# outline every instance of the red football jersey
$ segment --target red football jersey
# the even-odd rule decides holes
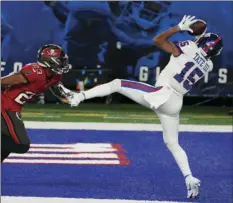
[[[51,85],[56,84],[61,80],[62,76],[63,75],[56,75],[50,79],[48,80],[47,76],[48,74],[47,69],[42,68],[39,64],[35,63],[31,63],[26,65],[22,68],[21,72],[26,79],[28,80],[28,84],[15,85],[8,87],[5,91],[1,93],[1,97],[2,109],[9,111],[12,111],[21,112],[22,107],[25,102],[31,99],[36,95],[43,92],[51,86]]]

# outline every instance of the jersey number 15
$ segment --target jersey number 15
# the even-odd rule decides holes
[[[188,78],[187,76],[185,80],[185,77],[186,73],[196,64],[192,62],[187,62],[185,65],[185,67],[181,72],[180,74],[176,74],[174,77],[175,80],[180,83],[183,82],[183,86],[186,90],[190,90],[192,87],[196,82],[197,81],[193,78],[197,75],[200,78],[204,75],[202,71],[198,68],[195,68],[190,74],[189,72]]]

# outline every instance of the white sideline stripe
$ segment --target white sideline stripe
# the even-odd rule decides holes
[[[58,149],[48,148],[50,149],[43,148],[45,149],[41,148],[31,148],[30,147],[29,152],[55,152],[68,153],[72,153],[72,152],[76,153],[80,153],[83,152],[81,153],[88,152],[94,152],[92,151],[96,149],[91,150],[93,149],[87,149],[89,148],[85,149],[84,148],[76,149],[75,148],[69,149],[62,149],[56,148]],[[102,150],[103,154],[105,152],[117,152],[117,149],[111,148],[108,149],[108,148]],[[101,150],[96,151],[98,152]]]
[[[3,163],[14,163],[31,164],[76,164],[74,165],[78,164],[97,165],[101,164],[106,165],[119,165],[120,163],[120,161],[116,160],[66,160],[68,159],[61,160],[43,159],[37,160],[39,159],[13,159],[10,158],[4,161],[6,162]]]
[[[135,123],[137,124],[131,123],[98,123],[90,122],[92,123],[80,122],[43,122],[25,121],[25,124],[26,128],[31,129],[60,129],[81,130],[109,130],[114,131],[118,130],[127,131],[162,131],[162,128],[160,124],[145,124]],[[180,132],[231,132],[233,131],[233,127],[230,125],[180,125],[179,130],[180,128]]]
[[[30,147],[47,148],[53,148],[55,147],[60,148],[58,147],[62,148],[75,147],[79,149],[81,148],[85,149],[88,148],[95,149],[106,148],[104,149],[109,148],[113,148],[112,144],[108,143],[74,143],[76,144],[73,143],[69,144],[30,144]]]
[[[136,200],[132,200],[106,199],[85,199],[67,198],[51,198],[45,197],[47,198],[41,197],[16,197],[2,196],[1,198],[1,202],[4,203],[46,203],[192,203],[190,202],[186,202],[168,201],[153,201],[141,200],[143,201]]]
[[[86,154],[87,153],[79,154],[42,154],[38,153],[30,154],[32,153],[20,154],[15,154],[13,153],[9,155],[9,158],[66,158],[70,159],[77,158],[83,158],[100,159],[118,159],[118,155],[113,153],[105,154],[95,153],[97,154],[92,153]]]

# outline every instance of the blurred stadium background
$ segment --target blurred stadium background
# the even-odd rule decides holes
[[[231,24],[233,2],[174,2],[168,1],[160,2],[156,1],[146,2],[113,2],[50,1],[42,2],[13,2],[3,1],[1,13],[1,43],[1,72],[2,76],[14,71],[19,71],[25,64],[35,61],[38,48],[48,43],[55,43],[63,46],[69,55],[72,66],[72,71],[64,76],[63,83],[70,88],[77,91],[90,88],[96,85],[107,82],[115,78],[121,78],[139,81],[154,85],[159,74],[168,61],[169,55],[159,51],[154,45],[151,39],[160,32],[176,24],[184,14],[195,15],[199,18],[206,20],[208,25],[208,31],[218,33],[223,36],[224,42],[223,54],[214,59],[214,70],[193,88],[185,99],[184,105],[211,106],[215,105],[219,107],[232,106],[233,86],[233,62],[232,58],[233,52],[232,26],[224,27]],[[90,100],[91,104],[98,102],[107,104],[116,103],[131,103],[123,97],[116,94],[103,99]],[[36,103],[61,103],[48,92],[38,96]],[[172,40],[193,39],[186,32],[174,36]],[[222,109],[223,114],[227,113],[229,109]],[[218,13],[218,18],[211,13]],[[50,108],[56,109],[58,105]],[[198,8],[209,8],[204,10]]]
[[[6,75],[13,71],[18,72],[25,64],[36,61],[37,50],[45,44],[52,43],[61,45],[68,53],[72,69],[63,79],[63,83],[69,88],[77,91],[84,90],[109,81],[115,78],[129,79],[143,82],[154,85],[159,74],[168,61],[169,56],[156,48],[151,39],[160,32],[178,23],[184,14],[194,15],[198,18],[205,20],[208,26],[208,31],[222,35],[224,42],[223,53],[214,59],[214,70],[193,88],[184,99],[184,107],[181,113],[181,124],[218,125],[220,130],[227,125],[232,127],[233,85],[233,28],[232,24],[233,14],[233,2],[212,2],[146,1],[118,1],[104,2],[94,1],[90,2],[84,1],[36,1],[32,2],[20,1],[1,1],[1,76]],[[49,92],[40,95],[24,108],[22,116],[25,121],[34,121],[95,122],[152,124],[159,123],[157,116],[150,111],[117,94],[102,98],[93,99],[82,104],[77,108],[70,108],[65,101],[59,101]],[[14,184],[3,178],[3,195],[18,196],[27,196],[34,195],[21,192],[11,193],[9,188]],[[222,199],[224,196],[219,196],[216,201],[208,199],[208,195],[201,202],[212,202],[225,203],[229,202],[230,188],[232,189],[232,184],[226,183],[228,187],[227,194],[228,199]],[[186,33],[181,33],[174,36],[171,40],[193,39]],[[164,195],[164,198],[158,198],[164,200],[174,200]],[[231,177],[228,170],[227,180]],[[29,131],[33,134],[37,134],[37,131]],[[53,142],[61,142],[54,138]],[[86,141],[83,136],[80,141]],[[118,198],[116,194],[110,197]],[[223,144],[230,143],[223,140]],[[144,197],[151,200],[157,199]],[[28,170],[21,168],[24,172]],[[94,139],[89,141],[94,143]],[[105,197],[100,195],[96,197]]]

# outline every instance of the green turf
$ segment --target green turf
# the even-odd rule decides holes
[[[159,123],[158,116],[157,118],[156,114],[149,110],[136,104],[113,104],[109,105],[101,104],[82,104],[78,107],[72,108],[67,105],[63,104],[51,105],[48,104],[44,105],[39,105],[26,105],[23,110],[23,119],[33,121],[55,121],[78,122],[107,122],[130,123]],[[181,124],[203,124],[228,125],[232,125],[232,117],[227,115],[227,113],[230,109],[229,108],[209,107],[192,107],[183,107],[181,114],[180,121]]]

